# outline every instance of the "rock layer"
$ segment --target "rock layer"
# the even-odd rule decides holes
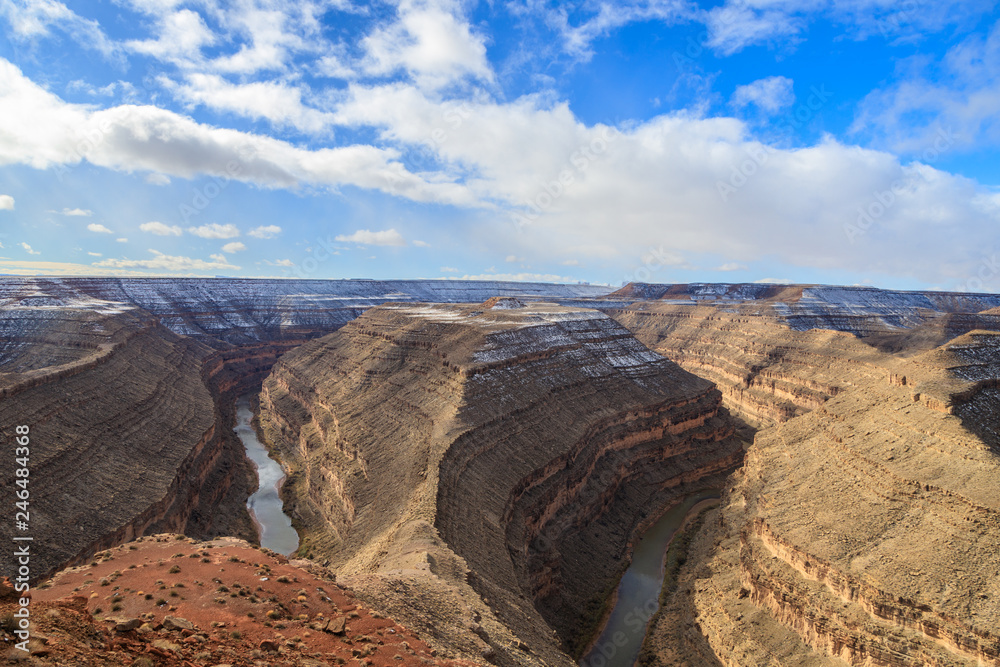
[[[396,581],[455,602],[469,611],[438,630],[463,651],[504,664],[569,664],[562,649],[572,646],[590,600],[607,592],[637,528],[674,498],[732,468],[743,455],[714,388],[645,348],[612,320],[594,311],[498,300],[475,307],[389,304],[372,310],[335,333],[309,343],[283,357],[265,383],[260,403],[263,433],[294,471],[287,485],[289,506],[304,532],[304,552],[327,558],[365,595],[366,588],[387,599]],[[472,631],[479,642],[462,644],[461,631]]]
[[[695,550],[694,564],[654,632],[660,655],[679,664],[696,664],[751,665],[999,665],[1000,573],[1000,452],[995,435],[996,386],[1000,368],[1000,333],[973,332],[937,349],[905,359],[885,356],[876,364],[872,349],[857,341],[852,361],[866,357],[883,372],[853,375],[851,386],[811,412],[760,431],[717,516]],[[848,364],[833,364],[828,368],[844,379],[850,377]]]

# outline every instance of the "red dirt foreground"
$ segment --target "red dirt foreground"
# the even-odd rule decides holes
[[[18,608],[9,587],[0,595],[0,659],[8,664],[135,667],[253,666],[319,667],[333,664],[351,667],[423,667],[427,665],[470,667],[475,663],[434,659],[435,651],[407,629],[369,609],[363,608],[351,591],[335,583],[333,573],[309,561],[293,561],[233,537],[201,542],[179,535],[155,535],[97,554],[91,564],[64,570],[32,592],[30,654],[15,648],[10,615]]]

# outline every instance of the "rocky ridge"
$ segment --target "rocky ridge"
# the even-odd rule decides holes
[[[421,667],[432,664],[465,667],[465,663],[435,657],[436,652],[411,631],[365,606],[325,568],[306,560],[289,560],[233,537],[200,542],[174,533],[149,536],[99,553],[89,563],[63,571],[33,592],[31,604],[33,619],[30,657],[12,646],[8,615],[16,605],[10,593],[0,596],[0,636],[8,643],[3,652],[20,664],[110,667],[149,665],[180,667],[199,665],[317,667],[335,665],[354,667]]]
[[[335,333],[309,343],[283,357],[265,383],[261,399],[261,430],[294,471],[288,483],[288,503],[304,534],[302,552],[326,559],[364,596],[376,598],[406,623],[418,622],[420,604],[456,611],[427,629],[468,656],[504,664],[570,664],[563,650],[573,646],[591,600],[602,602],[637,529],[680,494],[720,479],[743,455],[714,388],[648,350],[611,319],[592,310],[495,300],[476,306],[388,304],[371,310]]]

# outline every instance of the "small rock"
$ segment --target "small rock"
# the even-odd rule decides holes
[[[195,627],[191,622],[185,619],[168,615],[164,617],[163,623],[163,627],[169,630],[182,630],[184,629],[191,630]]]
[[[116,624],[115,629],[117,632],[122,633],[129,632],[137,629],[144,624],[140,618],[132,618],[130,619],[121,621]]]
[[[270,640],[262,640],[258,647],[261,650],[271,652],[278,652],[279,646],[277,642]]]
[[[158,639],[151,642],[151,645],[156,648],[167,651],[176,652],[181,652],[181,647],[177,644],[164,639]]]
[[[329,621],[325,629],[327,632],[339,635],[344,634],[346,627],[346,620],[343,616]]]

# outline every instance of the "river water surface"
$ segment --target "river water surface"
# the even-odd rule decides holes
[[[290,518],[283,513],[283,504],[278,492],[285,477],[284,471],[278,463],[270,457],[268,451],[259,441],[251,423],[253,416],[249,396],[243,396],[236,402],[237,414],[237,424],[234,430],[244,445],[247,455],[256,466],[259,483],[257,491],[248,498],[247,505],[260,533],[261,546],[286,556],[294,552],[299,546],[298,534],[292,527]]]
[[[663,584],[665,552],[671,540],[690,510],[701,501],[720,497],[718,489],[709,489],[694,494],[669,510],[650,528],[646,531],[633,551],[631,563],[619,583],[615,605],[598,639],[580,662],[581,667],[632,667],[637,658],[646,634],[648,621],[657,610],[660,592]]]

